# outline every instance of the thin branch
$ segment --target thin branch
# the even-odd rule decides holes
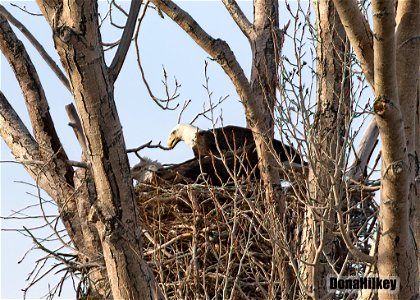
[[[338,223],[341,235],[347,248],[353,256],[360,260],[360,261],[365,262],[371,264],[375,264],[376,262],[376,257],[374,257],[364,253],[358,248],[354,245],[345,227],[345,222],[341,211],[337,211]]]
[[[69,83],[65,74],[61,70],[56,63],[52,58],[46,51],[44,48],[26,27],[19,21],[15,18],[6,10],[4,6],[0,5],[0,14],[18,29],[22,32],[22,33],[34,47],[52,70],[63,84],[70,92],[71,89]]]
[[[183,29],[195,42],[215,60],[217,61],[232,81],[239,96],[242,101],[248,101],[251,97],[252,93],[250,84],[243,70],[229,46],[225,41],[211,37],[189,14],[172,1],[166,0],[150,0],[157,8],[161,10]]]
[[[13,3],[11,3],[9,4],[13,7],[15,7],[20,10],[30,15],[35,16],[43,16],[43,14],[41,13],[37,13],[31,12],[25,7],[27,6],[20,7],[20,6]]]
[[[235,0],[222,0],[226,8],[232,17],[233,19],[241,30],[250,41],[255,39],[256,35],[255,31],[251,23],[247,18]]]
[[[161,109],[166,110],[173,110],[178,109],[179,103],[174,107],[170,107],[169,104],[174,100],[179,97],[178,90],[180,86],[175,77],[175,87],[174,92],[170,95],[168,86],[167,75],[165,68],[163,67],[164,78],[163,82],[165,89],[166,95],[166,99],[160,99],[154,95],[146,78],[146,76],[142,66],[139,47],[138,42],[138,38],[141,25],[146,13],[148,7],[149,2],[146,2],[146,4],[141,16],[140,16],[138,24],[134,35],[136,54],[137,58],[137,62],[141,75],[144,84],[149,94],[152,99]]]
[[[379,131],[376,123],[375,119],[372,119],[367,128],[363,136],[356,153],[355,154],[355,159],[350,168],[348,173],[351,178],[357,181],[363,176],[363,173],[366,168],[368,164],[372,154],[378,142]]]
[[[336,9],[347,35],[349,38],[352,46],[361,64],[362,70],[367,80],[374,90],[374,71],[373,34],[366,19],[365,18],[359,8],[356,0],[348,0],[344,1],[340,0],[333,0]]]
[[[185,112],[192,100],[190,99],[189,99],[185,101],[178,117],[177,123],[179,124],[181,121],[182,116],[184,112]]]
[[[112,0],[110,4],[112,7],[112,5],[114,6],[122,13],[127,17],[129,16],[129,13],[128,13],[119,5],[114,1],[116,0]]]
[[[205,83],[203,84],[203,88],[204,88],[207,94],[209,104],[209,108],[208,106],[207,110],[203,104],[203,111],[199,113],[194,117],[190,123],[190,124],[194,124],[194,123],[198,118],[202,116],[207,119],[213,123],[214,123],[213,113],[216,108],[229,98],[229,95],[219,97],[218,102],[214,104],[212,98],[213,93],[211,92],[209,84],[210,82],[210,78],[208,75],[208,63],[209,62],[205,61],[204,71]],[[207,116],[207,113],[211,113],[212,116],[210,117]],[[179,121],[181,117],[181,115],[180,114]]]
[[[133,35],[135,28],[136,23],[142,2],[141,0],[132,0],[129,13],[125,27],[118,47],[115,55],[111,64],[109,68],[109,72],[111,80],[115,81],[118,76],[120,72],[128,51],[130,46]]]
[[[70,121],[68,126],[72,127],[77,139],[82,147],[82,151],[85,155],[87,152],[86,139],[80,119],[78,115],[75,107],[73,103],[72,103],[65,106],[66,111]]]
[[[157,144],[152,144],[152,141],[149,141],[149,142],[145,144],[135,148],[131,148],[126,150],[127,153],[135,153],[138,157],[138,152],[142,150],[142,149],[149,148],[158,148],[166,151],[172,149],[161,145],[161,142],[160,142]]]

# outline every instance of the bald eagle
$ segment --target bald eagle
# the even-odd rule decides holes
[[[193,150],[195,157],[200,157],[212,155],[219,156],[220,153],[224,154],[228,152],[236,152],[239,150],[247,148],[248,155],[256,155],[256,148],[252,131],[251,129],[235,126],[228,126],[206,130],[202,130],[190,124],[177,124],[172,130],[168,139],[168,148],[174,148],[181,140],[188,144]],[[272,143],[275,151],[279,157],[280,161],[306,165],[306,164],[294,148],[284,144],[280,140],[273,139]],[[251,154],[251,149],[255,154]]]

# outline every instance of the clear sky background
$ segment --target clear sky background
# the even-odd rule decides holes
[[[230,96],[215,113],[216,116],[223,115],[223,123],[245,126],[244,110],[230,81],[218,64],[209,60],[208,55],[192,41],[190,37],[167,17],[161,19],[156,12],[149,10],[141,27],[139,42],[143,67],[150,85],[156,96],[164,97],[163,76],[162,65],[166,69],[172,88],[174,75],[182,86],[179,91],[180,95],[176,102],[182,106],[185,101],[192,100],[182,117],[181,122],[188,123],[209,104],[207,92],[202,86],[205,82],[204,70],[205,60],[209,61],[208,71],[210,89],[213,93],[212,100],[216,103],[220,97]],[[133,45],[120,75],[115,85],[115,99],[122,124],[127,148],[137,147],[150,141],[166,143],[169,132],[177,124],[180,111],[163,111],[151,100],[142,81],[137,64]],[[251,53],[248,41],[237,27],[220,1],[183,1],[178,4],[193,16],[210,35],[227,41],[248,76],[250,72],[251,62]],[[38,250],[30,253],[22,263],[18,264],[25,252],[33,246],[31,239],[13,231],[3,231],[1,235],[1,298],[21,299],[22,295],[21,289],[27,286],[26,277],[33,267],[35,260],[46,254]],[[73,101],[71,95],[56,78],[49,68],[33,48],[16,29],[16,34],[23,40],[32,59],[36,66],[49,102],[52,116],[65,149],[71,160],[79,160],[81,151],[72,129],[67,125],[68,121],[64,106]],[[1,163],[1,216],[6,216],[26,206],[39,203],[36,188],[21,182],[33,183],[31,178],[19,164]],[[0,1],[13,15],[27,26],[55,59],[59,61],[53,46],[51,29],[43,17],[31,16],[10,5],[9,1]],[[19,86],[5,59],[1,56],[1,89],[26,124],[30,126]],[[173,151],[165,151],[157,149],[144,150],[141,154],[164,163],[174,163],[183,161],[192,157],[192,150],[181,142]],[[28,293],[27,298],[38,298],[44,296],[48,288],[48,284],[55,285],[58,278],[53,276],[44,279]],[[44,221],[36,220],[17,220],[1,221],[2,229],[28,227],[41,225]],[[108,19],[101,30],[103,42],[113,42],[119,39],[122,31],[110,26]],[[20,6],[25,6],[30,12],[40,12],[35,2],[12,1]],[[238,2],[247,16],[252,19],[252,1],[242,1]],[[6,145],[1,140],[1,161],[13,160]],[[284,26],[290,18],[281,1],[280,14],[280,27]],[[63,292],[63,298],[75,298],[70,281]],[[201,117],[195,124],[203,128],[210,128],[212,123]],[[286,41],[283,55],[291,55],[292,44]],[[103,17],[108,9],[107,2],[100,1],[100,10]],[[117,24],[124,25],[124,20],[121,14],[115,13],[114,20]],[[106,54],[107,62],[111,62],[114,52],[109,50]],[[33,208],[25,213],[39,215],[39,208]],[[129,155],[131,165],[137,163],[137,158],[133,155]],[[128,9],[129,1],[119,3]],[[39,235],[46,235],[49,230],[39,231]],[[48,211],[54,214],[54,207],[49,205]],[[306,79],[310,81],[310,73]]]

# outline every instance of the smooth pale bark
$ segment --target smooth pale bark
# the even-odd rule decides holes
[[[420,63],[420,1],[416,0],[405,0],[398,2],[396,17],[396,47],[397,51],[396,62],[396,67],[398,87],[398,93],[404,125],[409,166],[409,200],[411,207],[414,211],[410,213],[410,219],[409,224],[414,224],[413,232],[420,231],[417,222],[420,211],[416,211],[416,205],[419,199],[415,178],[418,171],[418,154],[420,149],[416,145],[420,133],[416,127],[419,121],[418,100],[418,92],[419,80],[418,75]],[[417,247],[420,245],[420,235],[415,235]]]
[[[380,277],[399,276],[401,284],[399,292],[391,294],[384,290],[379,290],[379,298],[396,299],[412,299],[418,297],[418,275],[417,258],[415,246],[409,223],[409,217],[410,203],[409,199],[410,181],[410,171],[404,126],[404,120],[401,112],[398,91],[396,56],[395,19],[394,6],[392,1],[384,0],[374,0],[372,4],[374,31],[374,45],[375,87],[376,99],[374,105],[374,111],[380,134],[382,144],[381,199],[379,220],[380,228],[378,251],[378,271]]]
[[[344,156],[343,145],[345,138],[346,126],[349,122],[350,98],[350,80],[348,72],[349,63],[349,45],[346,41],[346,34],[335,9],[332,0],[321,0],[313,3],[316,13],[317,42],[317,105],[313,128],[314,132],[310,141],[311,149],[312,163],[308,178],[310,199],[314,202],[308,203],[304,219],[302,245],[306,261],[314,265],[301,264],[302,276],[307,289],[311,292],[314,299],[318,299],[327,295],[326,284],[328,275],[334,272],[327,262],[336,260],[347,251],[343,243],[339,243],[334,231],[338,230],[332,225],[337,223],[333,207],[340,207],[341,199],[336,199],[333,189],[341,187],[335,185],[340,182],[343,175]],[[341,245],[342,249],[338,249],[335,245]],[[324,220],[320,220],[318,216],[322,216]]]
[[[223,3],[233,19],[238,26],[246,37],[250,40],[256,39],[255,38],[255,31],[252,24],[251,23],[244,14],[235,0],[222,0]]]
[[[68,75],[73,93],[86,137],[87,153],[87,159],[91,166],[91,170],[95,185],[97,198],[93,206],[92,219],[99,233],[105,262],[113,297],[117,299],[142,299],[161,298],[161,295],[150,270],[144,261],[142,253],[141,226],[138,221],[137,208],[132,187],[132,183],[122,130],[113,96],[113,87],[111,83],[114,78],[110,78],[104,59],[101,43],[98,20],[97,3],[93,1],[84,1],[82,6],[76,1],[67,1],[58,5],[53,1],[38,1],[41,9],[52,28],[55,45],[62,63]]]

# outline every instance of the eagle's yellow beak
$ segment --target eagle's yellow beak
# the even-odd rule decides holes
[[[171,134],[168,139],[168,147],[171,149],[175,147],[176,145],[180,140],[180,139],[173,134]]]

